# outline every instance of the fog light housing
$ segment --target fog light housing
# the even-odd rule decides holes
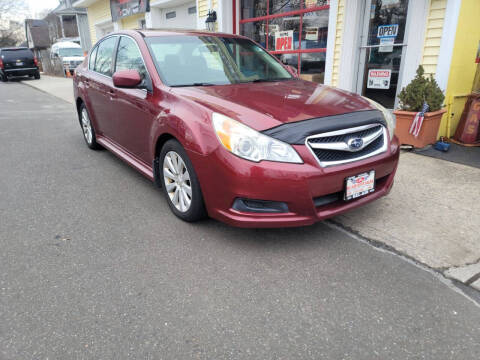
[[[236,198],[234,202],[232,207],[233,209],[241,212],[260,213],[288,213],[289,211],[287,204],[283,202],[260,200]]]

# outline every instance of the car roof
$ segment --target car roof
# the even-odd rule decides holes
[[[82,47],[78,44],[74,42],[66,41],[62,41],[64,42],[58,42],[52,45],[52,47],[67,48],[80,48]]]
[[[216,32],[212,32],[192,29],[193,30],[185,29],[138,29],[136,30],[123,30],[116,33],[117,34],[126,34],[139,33],[143,37],[173,36],[185,35],[206,36],[229,37],[242,38],[246,38],[243,36],[233,34]]]
[[[11,47],[7,48],[0,48],[0,51],[7,51],[24,50],[30,50],[29,48],[25,47]]]

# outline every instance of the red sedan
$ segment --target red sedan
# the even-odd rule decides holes
[[[399,146],[394,134],[394,122],[390,113],[374,101],[342,90],[298,79],[292,70],[284,66],[255,42],[240,36],[202,32],[164,31],[121,31],[107,36],[99,41],[74,76],[74,90],[79,119],[87,146],[93,149],[105,147],[160,186],[173,213],[185,221],[195,221],[208,216],[236,226],[253,227],[274,227],[307,225],[362,205],[387,194],[392,187],[399,156]]]

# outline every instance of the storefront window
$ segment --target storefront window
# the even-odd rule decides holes
[[[320,7],[325,6],[330,4],[330,0],[305,0],[304,5],[304,7],[308,9],[311,8]]]
[[[283,17],[274,18],[269,21],[269,33],[268,50],[271,51],[294,50],[299,49],[299,40],[300,18],[300,14],[295,16]],[[291,38],[291,46],[288,42],[289,40],[287,39],[286,43],[278,40],[281,38],[285,38],[286,37],[281,35],[287,35],[287,37]]]
[[[267,47],[266,42],[266,21],[258,21],[254,22],[249,22],[240,24],[240,33],[245,36],[255,41],[265,48]]]
[[[240,33],[258,42],[285,64],[296,67],[302,77],[314,81],[323,82],[325,67],[325,54],[327,46],[329,9],[329,0],[241,0]]]
[[[302,0],[269,0],[269,14],[273,14],[298,10],[300,10],[301,6],[300,4]]]
[[[328,11],[318,11],[316,12],[311,12],[303,14],[302,39],[302,48],[305,49],[327,48],[328,26]]]
[[[325,66],[325,62],[326,58],[325,53],[302,53],[300,56],[300,69],[301,67],[300,75],[303,79],[320,83],[324,83]]]
[[[241,1],[241,15],[242,19],[251,18],[261,17],[267,15],[267,0],[245,0]]]
[[[283,64],[292,66],[296,68],[298,68],[298,66],[299,54],[295,53],[293,54],[279,54],[275,55]]]

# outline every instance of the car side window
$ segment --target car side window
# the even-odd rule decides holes
[[[143,80],[147,75],[147,71],[144,64],[142,56],[138,47],[135,41],[128,37],[122,36],[119,44],[118,49],[116,61],[116,66],[115,71],[128,70],[137,70]]]
[[[98,49],[98,46],[91,51],[91,52],[89,60],[89,70],[93,70],[94,69],[96,57]]]
[[[110,37],[103,41],[98,45],[98,49],[96,55],[95,66],[94,71],[107,76],[112,76],[112,66],[114,49],[117,41],[117,37]]]

